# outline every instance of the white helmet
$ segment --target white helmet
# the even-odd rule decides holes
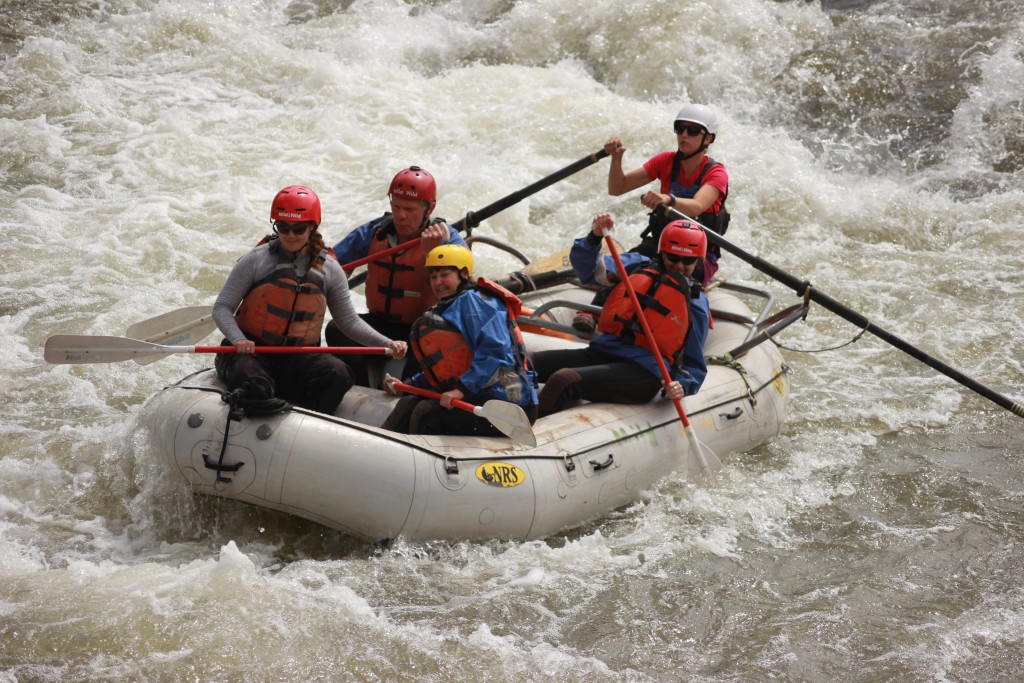
[[[718,126],[718,116],[712,108],[706,105],[698,104],[688,104],[679,111],[676,117],[675,121],[684,121],[696,123],[703,126],[710,134],[716,134]]]

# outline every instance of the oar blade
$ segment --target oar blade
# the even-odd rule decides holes
[[[556,272],[572,268],[570,257],[570,249],[564,249],[531,262],[522,268],[522,273],[532,276],[548,273],[554,271]],[[602,246],[602,254],[606,255],[610,254],[609,247],[603,241]],[[619,242],[614,242],[621,252],[623,250]]]
[[[531,447],[536,447],[537,440],[528,418],[522,408],[515,404],[498,400],[488,400],[474,412],[479,416],[488,419],[493,426],[510,438]]]
[[[152,354],[156,349],[161,349],[158,345],[133,339],[111,336],[55,335],[46,340],[44,351],[44,359],[50,364],[77,364],[106,363],[130,360],[140,356]]]
[[[722,462],[707,445],[699,441],[692,425],[684,428],[688,446],[687,451],[687,470],[689,475],[701,474],[707,471],[715,471],[722,468]]]
[[[193,306],[172,311],[132,325],[125,333],[126,337],[158,344],[177,345],[194,345],[201,341],[216,329],[210,306]],[[166,354],[158,353],[133,358],[138,364],[147,364],[163,358]]]

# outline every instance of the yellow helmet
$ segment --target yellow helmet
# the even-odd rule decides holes
[[[427,255],[425,261],[425,267],[453,267],[457,269],[467,268],[469,276],[472,277],[473,263],[472,255],[469,249],[457,244],[446,244],[434,248]]]

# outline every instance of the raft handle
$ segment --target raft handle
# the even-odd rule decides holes
[[[604,463],[599,463],[595,460],[590,460],[589,462],[593,467],[595,472],[610,468],[613,464],[614,456],[613,454],[609,454],[607,459]]]
[[[208,457],[207,453],[204,452],[202,455],[206,469],[209,469],[218,471],[218,473],[222,471],[231,472],[236,472],[245,464],[244,460],[233,464],[213,463]]]
[[[719,415],[727,420],[733,420],[738,418],[742,415],[743,411],[742,407],[737,406],[733,412],[729,413],[722,413]]]

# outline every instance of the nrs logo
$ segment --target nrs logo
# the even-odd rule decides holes
[[[477,467],[475,472],[478,479],[488,485],[503,488],[517,486],[525,481],[525,473],[517,466],[501,462],[489,462],[481,464]]]
[[[784,396],[786,392],[786,384],[785,375],[777,371],[773,372],[772,385],[775,390],[780,396]]]

